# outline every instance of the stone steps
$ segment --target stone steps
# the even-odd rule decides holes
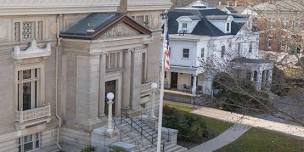
[[[148,125],[144,123],[139,119],[132,119],[138,123],[143,129],[144,127],[143,135],[145,136],[141,136],[140,132],[136,131],[135,128],[139,129],[140,131],[140,127],[136,125],[135,124],[133,129],[130,124],[126,123],[132,121],[129,119],[124,119],[123,123],[117,126],[120,132],[120,138],[122,142],[125,142],[130,144],[134,144],[137,148],[133,151],[136,152],[155,152],[156,150],[157,136],[157,131]],[[187,149],[178,145],[174,144],[170,142],[165,142],[165,152],[183,152],[187,150]],[[151,137],[153,136],[154,138],[154,143],[152,146],[151,140],[148,140],[147,137],[153,138]]]

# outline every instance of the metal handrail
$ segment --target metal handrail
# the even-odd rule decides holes
[[[156,143],[155,141],[157,137],[154,137],[152,133],[151,135],[147,130],[144,129],[142,125],[138,124],[137,122],[133,120],[133,118],[129,116],[128,112],[126,110],[125,117],[126,119],[130,119],[131,122],[130,123],[126,120],[125,119],[126,123],[130,124],[131,128],[133,128],[138,132],[141,134],[141,138],[142,136],[144,137],[153,145],[157,144]],[[166,147],[165,141],[166,141],[164,137],[162,137],[162,141],[161,143],[162,147],[162,151],[165,152],[165,145]],[[150,138],[144,135],[143,132],[144,132],[150,136]],[[170,138],[169,136],[170,134],[168,129],[168,140],[167,140],[168,142]],[[140,128],[140,130],[132,125],[134,124]],[[123,120],[123,117],[121,114],[121,124]],[[143,121],[141,117],[140,121],[145,124],[147,124],[143,122]],[[154,128],[152,128],[153,130],[157,132],[158,131]]]

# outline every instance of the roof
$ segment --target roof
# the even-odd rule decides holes
[[[211,8],[207,9],[175,9],[168,12],[168,18],[169,18],[168,22],[169,30],[168,29],[169,34],[179,34],[178,31],[178,23],[176,19],[182,16],[197,16],[201,18],[200,20],[194,29],[191,34],[195,35],[210,36],[214,37],[214,36],[235,35],[237,34],[244,24],[245,23],[237,23],[232,21],[231,26],[231,33],[224,33],[210,22],[211,19],[218,18],[218,17],[222,19],[228,17],[228,14],[216,8]]]
[[[239,63],[251,63],[258,64],[267,63],[271,63],[271,61],[270,60],[260,59],[251,59],[243,57],[239,58],[236,58],[232,60],[232,62]]]
[[[271,3],[269,2],[261,3],[254,6],[253,9],[255,11],[287,11],[287,12],[298,11],[302,12],[303,10],[303,0],[278,0],[280,1],[275,1]]]
[[[96,39],[107,30],[115,25],[116,23],[121,22],[127,23],[128,25],[132,27],[138,31],[142,34],[151,34],[151,31],[142,26],[135,21],[128,17],[124,14],[120,13],[92,13],[86,17],[70,27],[70,28],[62,32],[61,32],[60,36],[65,38],[86,39],[93,40],[91,39]]]

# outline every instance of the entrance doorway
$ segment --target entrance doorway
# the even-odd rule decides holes
[[[106,116],[108,115],[108,106],[107,102],[108,100],[106,96],[107,96],[107,93],[112,92],[114,94],[114,98],[113,100],[114,102],[112,106],[112,113],[114,117],[115,113],[115,108],[116,110],[115,106],[117,101],[116,98],[117,100],[116,94],[117,96],[116,92],[117,86],[117,81],[115,80],[111,81],[107,81],[105,84],[105,101],[104,99],[105,103],[104,101],[105,106],[103,107],[105,107],[104,111]]]
[[[170,88],[172,88],[177,89],[178,77],[178,73],[174,72],[171,72],[171,84]]]

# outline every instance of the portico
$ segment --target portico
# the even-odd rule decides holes
[[[140,103],[140,98],[142,81],[137,81],[142,79],[144,68],[142,65],[143,61],[143,55],[147,50],[148,45],[151,41],[151,32],[135,22],[123,14],[112,14],[92,14],[69,29],[65,32],[61,33],[63,52],[68,59],[62,63],[68,65],[67,69],[75,69],[72,79],[67,79],[67,83],[76,82],[76,86],[67,90],[75,90],[77,93],[73,103],[72,97],[68,96],[68,101],[75,107],[74,111],[74,122],[80,123],[85,128],[92,129],[106,119],[108,108],[106,101],[106,93],[113,92],[115,97],[112,110],[114,115],[121,115],[121,108],[127,108],[135,111],[139,109]],[[101,25],[89,31],[81,26],[86,25],[94,19],[96,15],[101,23],[93,23]],[[68,64],[69,59],[76,58],[75,64]],[[102,19],[111,20],[110,25]]]

